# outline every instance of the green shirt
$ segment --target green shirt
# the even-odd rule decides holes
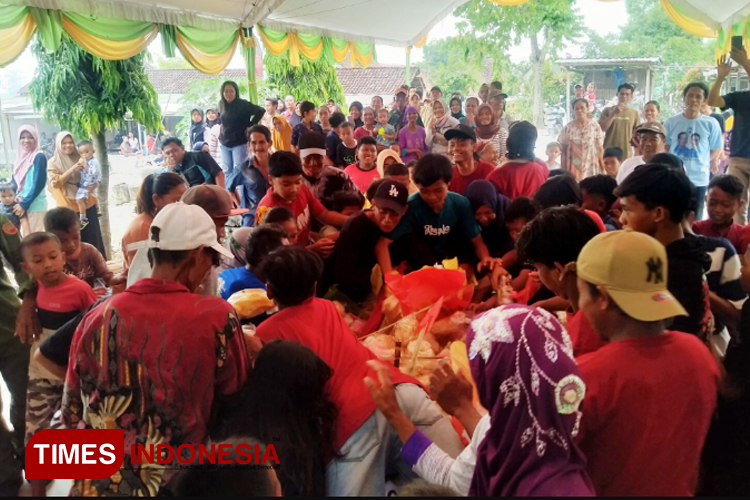
[[[16,281],[23,292],[33,286],[33,278],[22,269],[21,264],[20,244],[21,240],[18,230],[4,215],[0,214],[0,252],[13,269]],[[5,270],[4,266],[0,265],[0,345],[13,339],[15,328],[16,317],[21,304],[15,289],[11,283]]]
[[[387,237],[394,241],[405,235],[413,233],[419,237],[424,239],[437,256],[444,258],[448,257],[447,252],[448,239],[455,237],[470,240],[481,234],[481,229],[474,216],[468,199],[463,196],[449,191],[444,206],[440,213],[435,213],[423,199],[419,193],[415,193],[410,196],[408,202],[409,208],[399,224]]]

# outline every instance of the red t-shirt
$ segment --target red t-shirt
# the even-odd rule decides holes
[[[43,285],[41,281],[37,281],[38,286],[37,299],[37,312],[42,328],[50,330],[56,330],[69,320],[90,307],[98,299],[92,289],[87,283],[72,275],[67,275],[66,279],[59,285],[48,288]]]
[[[679,332],[667,332],[659,336],[629,339],[610,342],[595,352],[576,358],[587,388],[582,407],[582,418],[579,437],[581,450],[587,455],[589,473],[598,496],[691,496],[695,493],[701,451],[717,401],[719,374],[716,362],[705,345],[695,336]]]
[[[275,339],[284,339],[298,342],[308,347],[333,369],[333,374],[328,387],[331,398],[339,410],[336,427],[335,449],[339,450],[350,436],[366,421],[376,408],[371,396],[363,381],[367,375],[377,381],[377,377],[365,362],[369,360],[378,359],[371,351],[361,344],[332,303],[323,299],[313,298],[299,305],[283,309],[266,320],[257,328],[256,335],[265,343]],[[391,374],[394,383],[419,383],[415,380],[403,374],[390,364]]]
[[[353,136],[356,141],[359,141],[363,137],[368,136],[368,135],[374,138],[377,138],[379,126],[376,124],[374,131],[370,132],[362,126],[363,127],[359,127],[354,131]]]
[[[262,223],[266,215],[271,208],[282,206],[290,209],[296,218],[297,226],[299,231],[297,241],[297,245],[305,247],[309,244],[310,232],[311,216],[318,218],[326,209],[312,194],[304,184],[301,187],[297,197],[291,202],[286,201],[274,193],[271,187],[266,194],[260,201],[256,210],[255,223],[257,225]]]
[[[739,255],[744,255],[750,241],[750,226],[743,226],[734,222],[728,229],[720,228],[712,223],[709,219],[699,221],[695,221],[692,226],[693,231],[697,234],[709,237],[723,237],[730,241],[735,248]]]
[[[371,169],[373,170],[365,171],[361,170],[356,163],[347,166],[344,170],[346,174],[348,174],[351,179],[360,191],[364,194],[374,179],[381,178],[376,168]]]
[[[572,343],[574,356],[577,357],[597,350],[606,344],[597,334],[581,309],[576,312],[572,313],[566,312],[567,319],[566,328]]]
[[[457,166],[453,165],[453,175],[449,185],[449,190],[458,194],[463,195],[466,189],[470,183],[476,180],[483,180],[495,170],[495,166],[489,163],[481,161],[478,161],[477,168],[469,175],[465,176],[460,174]]]
[[[532,161],[527,163],[519,163],[509,162],[495,169],[485,178],[492,183],[498,190],[502,194],[508,197],[512,200],[521,196],[532,197],[537,190],[547,179],[549,172],[547,168],[536,162]]]

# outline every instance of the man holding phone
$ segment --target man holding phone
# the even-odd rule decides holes
[[[724,110],[731,108],[734,112],[734,125],[731,133],[730,154],[727,174],[737,177],[744,186],[742,198],[745,206],[735,214],[735,222],[743,225],[747,224],[748,191],[750,187],[750,91],[744,91],[732,92],[722,96],[720,95],[722,84],[730,72],[731,68],[730,60],[726,59],[717,68],[718,76],[709,94],[708,101],[709,106],[717,106]],[[732,42],[731,59],[738,63],[750,76],[750,62],[743,46],[741,36],[734,36]]]

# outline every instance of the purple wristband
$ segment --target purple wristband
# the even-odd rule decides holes
[[[425,434],[423,434],[420,430],[416,430],[414,432],[403,446],[401,452],[401,457],[410,467],[414,467],[417,463],[419,459],[424,453],[428,447],[433,443]]]

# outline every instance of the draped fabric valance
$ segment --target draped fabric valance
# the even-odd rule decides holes
[[[169,57],[173,57],[177,48],[189,63],[204,73],[217,74],[224,70],[231,60],[239,43],[250,76],[255,74],[255,49],[257,45],[250,28],[238,28],[227,31],[210,30],[188,26],[179,26],[124,19],[117,19],[79,13],[23,6],[0,5],[0,66],[8,64],[21,54],[30,41],[35,31],[46,50],[54,51],[59,48],[63,31],[90,53],[107,60],[118,60],[131,57],[141,52],[160,34],[165,54]],[[279,56],[286,54],[293,65],[298,66],[300,55],[314,61],[322,57],[341,63],[349,57],[350,63],[367,67],[374,59],[374,48],[372,44],[348,42],[344,40],[300,33],[286,33],[263,28],[259,26],[258,30],[265,46],[271,54]]]

